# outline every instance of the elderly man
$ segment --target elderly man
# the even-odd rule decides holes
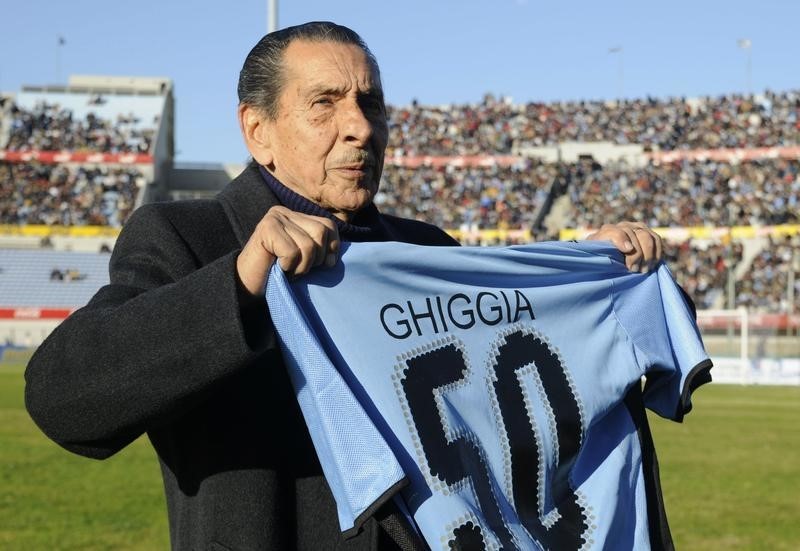
[[[249,54],[240,75],[238,115],[243,136],[254,162],[213,200],[146,205],[135,212],[120,236],[110,263],[111,281],[87,305],[65,321],[37,351],[26,371],[27,409],[46,434],[68,450],[94,458],[107,458],[146,432],[158,454],[165,483],[172,547],[178,549],[413,549],[425,546],[393,500],[377,504],[352,538],[341,537],[335,506],[294,397],[263,296],[267,274],[274,261],[292,277],[336,264],[340,241],[400,241],[426,245],[456,245],[448,235],[431,225],[380,214],[371,202],[378,188],[387,140],[387,127],[378,64],[355,32],[332,23],[309,23],[266,35]],[[661,258],[661,240],[645,228],[625,223],[605,227],[592,238],[610,240],[626,255],[629,268],[646,270]]]

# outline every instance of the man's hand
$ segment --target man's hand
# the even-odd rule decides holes
[[[307,273],[312,268],[323,264],[329,267],[335,266],[340,243],[338,231],[334,222],[328,219],[295,212],[282,206],[277,206],[270,209],[259,223],[237,259],[237,272],[241,282],[248,291],[255,296],[263,295],[265,288],[267,275],[273,263],[277,260],[282,270],[292,277]]]
[[[588,236],[587,240],[598,240],[611,241],[625,256],[625,263],[629,270],[634,271],[649,272],[663,257],[663,244],[660,236],[639,222],[623,222],[616,224],[605,224],[596,232]]]

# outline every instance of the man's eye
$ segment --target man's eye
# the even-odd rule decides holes
[[[313,101],[313,105],[329,105],[333,103],[330,97],[322,97],[318,98]]]

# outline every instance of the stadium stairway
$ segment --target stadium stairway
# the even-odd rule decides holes
[[[7,95],[0,93],[0,112],[0,149],[3,149],[7,143],[9,138],[11,128],[9,119],[7,115],[11,104],[14,99],[13,95]]]
[[[548,235],[558,235],[559,230],[569,226],[571,206],[571,201],[568,194],[563,194],[553,200],[551,207],[544,217],[543,224]]]

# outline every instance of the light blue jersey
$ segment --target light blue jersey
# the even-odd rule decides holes
[[[290,283],[276,265],[267,285],[268,305],[317,452],[336,501],[343,531],[353,530],[408,479],[400,494],[419,530],[432,549],[645,549],[671,546],[658,484],[657,467],[642,404],[663,416],[678,420],[690,409],[690,390],[708,380],[709,364],[691,312],[665,266],[647,275],[630,273],[609,243],[555,243],[503,248],[432,247],[393,243],[347,243],[335,269],[321,269]]]

